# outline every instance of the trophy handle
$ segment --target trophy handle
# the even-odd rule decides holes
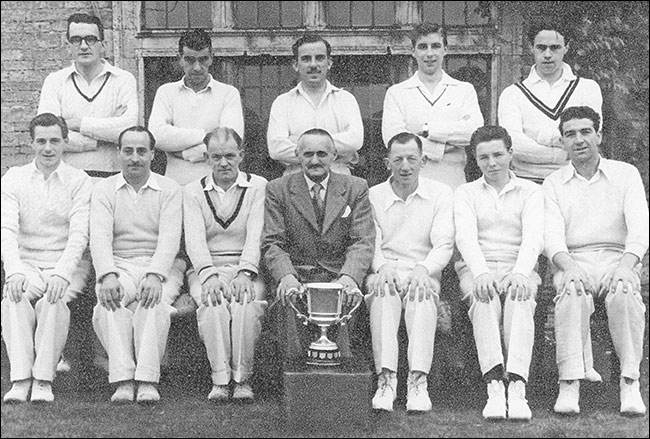
[[[354,288],[348,293],[350,294],[359,295],[361,298],[353,308],[345,315],[337,319],[336,323],[340,323],[342,327],[343,326],[352,318],[352,315],[357,309],[361,304],[363,299],[363,296],[358,288]],[[345,294],[348,295],[347,291]]]
[[[301,320],[304,325],[308,324],[310,320],[310,318],[304,314],[294,305],[290,297],[288,301],[288,302],[295,312],[297,317]],[[290,292],[292,296],[300,293],[300,291],[296,289],[292,289],[288,292]]]

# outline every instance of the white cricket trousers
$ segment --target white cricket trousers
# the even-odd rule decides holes
[[[149,382],[158,382],[160,378],[160,363],[165,351],[172,314],[177,311],[171,306],[179,294],[183,281],[183,261],[176,260],[163,285],[161,302],[150,308],[143,308],[135,297],[138,286],[146,274],[151,258],[145,257],[126,259],[114,257],[124,295],[120,307],[114,311],[107,310],[98,302],[94,309],[92,323],[98,338],[108,355],[109,383],[133,380]]]
[[[85,286],[90,269],[90,262],[82,260],[73,273],[67,290],[62,299],[51,305],[45,294],[46,283],[54,269],[43,269],[23,260],[28,286],[18,304],[7,297],[2,300],[1,305],[2,335],[6,345],[10,364],[10,378],[12,382],[32,378],[51,382],[55,375],[56,366],[63,352],[68,335],[70,320],[70,311],[67,304],[81,294]],[[35,307],[31,304],[36,300]]]
[[[473,292],[474,277],[462,260],[457,266],[461,292],[463,299],[469,306],[468,314],[473,326],[473,331],[482,375],[499,365],[503,365],[507,373],[517,374],[528,381],[534,341],[534,316],[536,305],[536,292],[542,280],[534,270],[529,277],[529,285],[534,294],[527,300],[511,300],[509,292],[503,291],[500,296],[494,296],[489,303],[481,302],[474,297]],[[498,283],[502,283],[511,273],[515,263],[509,262],[499,262],[487,261],[488,268],[496,277]],[[501,325],[503,325],[503,343],[505,350],[505,356],[502,347]]]
[[[419,371],[429,374],[433,357],[435,334],[437,326],[437,307],[433,298],[420,300],[416,295],[415,300],[411,301],[407,293],[402,299],[398,294],[390,295],[387,291],[384,296],[376,296],[371,293],[365,295],[365,300],[369,313],[374,361],[377,374],[381,373],[383,368],[397,372],[399,350],[398,343],[398,332],[403,310],[408,338],[407,357],[410,371]],[[366,286],[368,292],[377,275],[373,274],[367,277]],[[406,270],[398,270],[400,281],[404,281],[410,272]],[[433,280],[439,284],[438,280]]]
[[[199,334],[205,346],[207,355],[212,371],[211,377],[214,385],[228,385],[231,379],[238,383],[242,383],[246,381],[252,376],[253,370],[255,347],[261,333],[262,320],[267,304],[267,300],[262,300],[265,296],[265,287],[262,281],[258,278],[254,281],[255,297],[251,302],[238,303],[233,299],[229,302],[224,299],[221,304],[205,306],[201,302],[201,295],[202,287],[197,274],[192,271],[188,274],[190,293],[198,308],[196,312]],[[223,266],[217,268],[220,278],[229,284],[237,273],[237,266]]]
[[[594,310],[594,296],[582,294],[578,296],[572,287],[568,294],[555,297],[555,318],[556,358],[560,380],[568,380],[583,379],[586,371],[593,369],[593,358],[590,325],[590,318]],[[633,379],[639,379],[643,350],[643,343],[646,320],[645,315],[646,308],[639,291],[624,293],[620,287],[615,293],[603,295],[608,319],[608,325],[616,353],[620,361],[621,376]],[[573,252],[571,256],[591,277],[591,281],[597,293],[600,289],[604,276],[618,265],[623,252],[616,250]],[[563,273],[559,270],[554,276],[554,285],[557,292]],[[640,263],[636,268],[638,275],[640,268]],[[596,300],[603,300],[602,295]]]

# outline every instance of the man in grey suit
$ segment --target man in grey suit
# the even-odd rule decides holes
[[[270,182],[267,186],[265,205],[265,221],[262,242],[262,250],[268,271],[277,283],[277,297],[284,307],[281,332],[284,358],[288,360],[304,358],[308,341],[307,332],[302,325],[297,325],[294,313],[288,305],[288,300],[296,300],[295,292],[300,291],[304,282],[336,282],[342,284],[348,293],[346,306],[354,306],[361,300],[360,289],[373,257],[375,237],[375,230],[366,180],[329,171],[336,157],[334,142],[330,134],[323,129],[313,128],[303,133],[298,140],[296,152],[303,172],[290,174]],[[338,331],[337,341],[341,350],[341,358],[351,357],[347,328]]]

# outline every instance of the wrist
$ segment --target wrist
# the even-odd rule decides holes
[[[249,269],[240,269],[237,274],[240,275],[242,275],[250,279],[251,280],[255,280],[257,276],[257,273]]]
[[[161,283],[165,282],[164,281],[164,277],[161,275],[157,273],[150,272],[146,274],[147,278],[149,276],[153,276],[158,278]]]

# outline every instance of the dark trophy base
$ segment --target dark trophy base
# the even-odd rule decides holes
[[[319,347],[313,344],[309,347],[307,355],[306,364],[316,366],[322,366],[329,367],[338,366],[341,364],[340,357],[340,352],[338,348],[324,350]]]
[[[306,365],[304,360],[285,363],[284,377],[284,404],[285,432],[290,433],[304,433],[318,436],[349,433],[351,429],[370,429],[372,425],[371,421],[372,373],[369,367],[363,362],[345,358],[341,360],[341,366],[327,368]]]

